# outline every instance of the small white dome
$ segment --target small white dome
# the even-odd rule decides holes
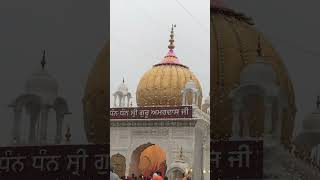
[[[197,87],[195,83],[191,78],[186,84],[185,87],[185,89],[192,89],[197,90]]]
[[[271,84],[275,83],[276,79],[276,75],[274,70],[271,64],[265,62],[263,59],[259,58],[258,58],[257,62],[248,65],[243,69],[241,73],[240,82],[241,84],[248,83],[252,83],[263,84],[263,85],[267,84]]]
[[[43,98],[44,102],[49,104],[52,103],[57,96],[58,94],[58,84],[56,80],[43,68],[42,69],[37,71],[32,74],[30,78],[26,81],[25,88],[26,93],[31,94],[37,95]]]
[[[128,87],[127,86],[124,82],[122,83],[118,86],[117,91],[119,91],[123,93],[123,94],[127,94],[128,92]]]

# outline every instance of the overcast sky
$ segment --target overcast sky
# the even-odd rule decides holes
[[[176,54],[183,64],[189,66],[192,72],[197,76],[201,83],[204,97],[208,97],[210,86],[210,47],[209,0],[178,0],[111,0],[111,32],[110,36],[111,40],[111,93],[115,91],[118,85],[122,82],[123,76],[130,90],[133,94],[135,100],[135,92],[140,79],[147,70],[151,69],[153,65],[161,61],[168,51],[169,39],[171,24],[176,24],[175,35]]]
[[[303,1],[299,0],[282,1],[276,0],[227,0],[226,4],[234,9],[254,18],[257,28],[261,31],[273,42],[274,46],[278,51],[282,57],[292,79],[296,95],[297,113],[296,119],[299,130],[301,121],[304,117],[315,109],[316,96],[320,94],[320,84],[318,81],[318,77],[320,77],[320,51],[319,47],[320,38],[319,34],[320,30],[320,21],[315,20],[320,16],[319,6],[320,1],[314,0]]]
[[[60,96],[64,96],[69,104],[70,110],[73,114],[66,117],[66,121],[71,124],[72,138],[74,143],[84,142],[86,140],[83,128],[82,107],[82,99],[84,87],[88,73],[93,64],[98,53],[105,43],[107,35],[109,29],[108,25],[107,0],[101,0],[90,1],[82,0],[65,0],[61,1],[39,0],[30,0],[26,1],[16,0],[5,0],[0,2],[0,20],[1,24],[0,33],[0,80],[1,84],[0,95],[0,130],[1,134],[0,139],[0,145],[4,145],[8,143],[11,138],[11,130],[13,119],[13,112],[8,106],[16,97],[24,92],[24,84],[28,78],[35,69],[40,67],[41,54],[44,47],[47,51],[48,58],[47,67],[52,76],[57,80],[60,86],[59,91]],[[51,125],[54,120],[54,114],[51,113],[49,123],[50,127],[49,130],[52,137],[54,130]],[[62,133],[65,134],[65,128]]]

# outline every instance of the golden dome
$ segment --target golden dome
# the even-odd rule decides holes
[[[188,67],[180,63],[179,59],[178,59],[173,50],[174,48],[173,41],[173,28],[172,28],[170,37],[169,52],[160,63],[155,65],[148,71],[141,78],[137,88],[136,95],[137,106],[175,106],[182,105],[182,91],[189,80],[193,80],[195,84],[197,89],[201,92],[198,100],[198,106],[201,107],[202,97],[202,91],[200,83],[196,76],[192,73]],[[191,95],[188,95],[188,102],[192,101],[191,100]]]
[[[211,58],[211,70],[213,81],[212,95],[213,95],[214,118],[213,120],[214,128],[211,132],[213,133],[213,137],[222,138],[231,135],[232,112],[231,101],[228,96],[232,90],[239,86],[240,74],[244,67],[251,63],[255,63],[258,55],[257,50],[257,45],[259,44],[263,50],[263,54],[266,56],[268,61],[272,66],[276,74],[277,83],[280,88],[288,97],[288,109],[282,109],[283,113],[282,122],[282,136],[283,140],[288,141],[291,139],[294,123],[295,111],[296,113],[293,87],[286,69],[280,57],[269,41],[262,36],[253,25],[252,19],[245,16],[244,14],[238,13],[232,10],[220,7],[211,7],[211,50],[212,54]],[[255,128],[256,132],[250,132],[250,135],[257,136],[261,133],[260,131],[263,126],[263,122],[257,122],[253,119],[263,119],[264,110],[258,106],[250,106],[252,107],[251,111],[256,113],[252,115],[250,120],[251,126]],[[255,98],[255,103],[260,103],[261,101]]]
[[[96,61],[88,76],[87,82],[83,99],[84,114],[85,128],[87,136],[88,141],[94,143],[106,143],[109,136],[109,131],[107,127],[107,122],[105,117],[106,115],[106,108],[108,104],[107,86],[108,82],[107,77],[107,57],[109,57],[109,49],[105,46],[102,50],[98,56]]]

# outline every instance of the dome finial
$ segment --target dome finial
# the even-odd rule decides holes
[[[124,85],[125,81],[123,76],[123,81],[122,81]]]
[[[182,146],[180,147],[179,160],[183,160],[183,151]]]
[[[170,38],[169,42],[171,43],[168,45],[168,47],[171,51],[172,50],[176,47],[175,46],[173,43],[174,43],[174,28],[177,26],[174,24],[172,24]]]
[[[44,69],[46,64],[46,53],[45,48],[43,51],[41,63],[42,69]]]

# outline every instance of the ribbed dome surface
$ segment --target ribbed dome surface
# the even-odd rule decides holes
[[[199,80],[197,78],[190,70],[188,67],[180,63],[180,62],[171,49],[166,57],[160,63],[155,65],[148,71],[143,75],[139,82],[136,94],[137,106],[173,106],[182,105],[182,91],[188,81],[191,79],[194,81],[198,90],[202,91]],[[199,107],[201,107],[202,95],[199,98]]]
[[[88,76],[87,84],[86,85],[85,92],[83,100],[84,112],[85,127],[87,136],[89,142],[94,143],[105,143],[109,135],[109,131],[106,127],[106,119],[107,97],[107,57],[109,57],[109,48],[105,46],[98,56],[96,61]]]

